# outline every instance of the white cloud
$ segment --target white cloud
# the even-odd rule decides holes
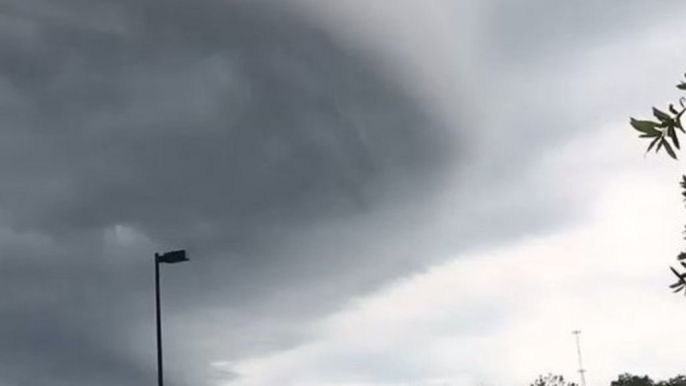
[[[315,324],[316,338],[312,343],[284,352],[231,364],[233,370],[241,375],[235,385],[415,385],[442,382],[446,384],[526,384],[541,373],[554,372],[576,381],[576,355],[572,330],[580,328],[589,384],[607,384],[621,372],[647,373],[656,378],[678,374],[686,350],[674,337],[683,333],[680,321],[686,314],[681,297],[670,294],[667,285],[672,279],[667,268],[680,248],[679,234],[682,216],[674,164],[661,159],[641,159],[640,153],[632,155],[634,138],[627,136],[624,124],[607,126],[600,135],[570,143],[541,168],[571,171],[570,177],[580,184],[581,174],[588,169],[589,185],[595,186],[582,196],[591,198],[592,215],[587,222],[579,224],[573,229],[543,237],[530,237],[499,249],[463,256],[411,278],[405,278],[371,296],[353,301],[339,312]]]

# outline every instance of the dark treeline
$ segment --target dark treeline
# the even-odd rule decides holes
[[[654,380],[646,375],[635,375],[627,373],[624,373],[619,375],[617,379],[611,382],[610,386],[686,386],[686,375],[677,375],[666,380]],[[577,383],[565,381],[564,376],[550,374],[540,376],[529,386],[578,386]]]
[[[611,382],[611,386],[686,386],[686,375],[678,375],[669,379],[656,381],[645,375],[639,376],[626,373],[619,375],[617,380]]]

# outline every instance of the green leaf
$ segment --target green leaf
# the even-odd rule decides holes
[[[671,117],[666,113],[654,107],[653,108],[653,113],[656,118],[662,122],[667,122],[673,119]]]
[[[678,111],[675,108],[673,104],[669,104],[669,110],[672,114],[677,115],[678,115]]]
[[[654,137],[659,135],[662,133],[655,128],[659,125],[657,122],[641,120],[637,120],[631,117],[630,122],[631,126],[636,130],[640,132],[648,134]]]
[[[677,149],[680,149],[680,146],[678,138],[676,132],[675,128],[673,126],[668,128],[667,132],[671,139]]]
[[[658,142],[658,146],[657,146],[655,151],[656,153],[657,154],[661,148],[662,147],[665,145],[666,141],[663,137],[660,137]]]
[[[677,84],[677,88],[681,90],[686,90],[686,83],[682,83],[678,85]]]
[[[661,138],[660,137],[656,137],[651,143],[646,151],[646,153],[650,152],[651,150],[655,145]]]
[[[670,156],[672,158],[676,160],[677,158],[677,157],[671,146],[667,141],[663,139],[665,149]]]

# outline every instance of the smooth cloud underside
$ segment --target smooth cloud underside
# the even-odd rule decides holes
[[[244,284],[264,293],[280,288],[267,280],[308,281],[336,258],[336,246],[329,247],[321,261],[312,250],[300,257],[293,245],[306,238],[312,225],[356,217],[348,226],[360,226],[389,203],[418,202],[439,185],[441,173],[454,157],[454,136],[421,111],[416,102],[360,53],[337,42],[320,29],[279,7],[215,1],[145,1],[115,1],[6,2],[0,9],[0,122],[0,210],[4,224],[2,252],[8,257],[0,273],[0,288],[6,295],[0,304],[0,348],[0,374],[11,380],[39,385],[144,384],[152,379],[149,352],[130,347],[130,337],[148,333],[149,315],[149,262],[128,257],[121,264],[103,259],[104,234],[119,226],[131,229],[158,245],[183,246],[193,250],[197,272],[208,274],[196,290],[208,299],[186,294],[186,305],[195,310],[208,303],[240,307],[249,301],[237,287]],[[365,255],[347,255],[345,270],[363,269],[370,263]],[[392,238],[393,227],[379,230],[378,244]],[[110,254],[118,258],[131,251],[121,249]],[[292,277],[278,279],[283,268]],[[189,292],[175,287],[170,292]]]
[[[275,217],[316,217],[373,204],[373,187],[394,177],[407,178],[406,170],[431,171],[444,159],[448,149],[445,135],[412,102],[365,61],[327,37],[322,31],[292,18],[285,11],[204,1],[191,5],[180,1],[157,3],[146,1],[113,8],[123,31],[97,31],[89,23],[78,24],[78,18],[90,16],[88,10],[76,14],[74,23],[56,17],[33,20],[17,10],[17,24],[29,23],[32,33],[30,38],[4,40],[2,70],[11,108],[5,119],[3,162],[14,182],[3,191],[4,208],[13,225],[23,229],[56,233],[126,224],[164,240],[223,238],[246,240],[253,229]],[[77,4],[94,9],[105,4]]]

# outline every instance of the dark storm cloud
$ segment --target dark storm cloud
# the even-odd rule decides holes
[[[365,64],[343,51],[317,31],[300,26],[282,16],[266,17],[269,13],[234,7],[222,14],[204,1],[186,10],[187,3],[173,2],[158,6],[149,3],[124,9],[136,20],[126,34],[102,33],[60,25],[42,25],[37,48],[31,51],[6,43],[2,65],[11,89],[23,103],[11,114],[23,119],[8,122],[10,140],[6,164],[21,179],[4,191],[5,199],[14,203],[7,213],[12,225],[26,229],[56,232],[130,223],[146,233],[178,240],[178,236],[213,238],[214,231],[243,241],[250,228],[275,216],[301,216],[305,213],[321,213],[322,209],[363,205],[366,185],[392,174],[392,167],[432,165],[441,154],[442,138],[405,98],[400,96]],[[27,150],[37,157],[26,161]]]
[[[456,220],[449,228],[426,227],[434,193],[446,171],[455,179],[463,162],[456,137],[421,110],[415,100],[368,57],[279,5],[253,2],[187,1],[8,0],[0,5],[0,208],[2,224],[0,290],[0,380],[32,385],[149,384],[153,379],[150,254],[161,248],[182,247],[190,249],[192,263],[164,270],[169,362],[173,380],[204,381],[209,360],[228,360],[291,346],[308,338],[303,322],[398,275],[424,268],[435,257],[543,228],[565,216],[545,184],[521,176],[539,160],[541,147],[575,131],[574,121],[540,129],[542,117],[561,115],[570,105],[565,83],[551,83],[555,76],[533,73],[547,68],[542,58],[559,51],[570,57],[578,40],[611,37],[603,21],[610,3],[576,6],[535,1],[493,6],[493,39],[485,47],[500,60],[485,66],[492,76],[482,90],[506,119],[492,126],[508,128],[488,142],[489,150],[468,161],[471,169],[449,212]],[[131,245],[112,241],[116,230],[134,234]],[[640,13],[643,6],[631,1],[623,15]],[[624,28],[631,23],[626,16],[612,22]],[[522,75],[521,64],[536,64]]]
[[[2,254],[3,258],[0,290],[4,294],[0,304],[1,331],[0,336],[0,376],[3,382],[15,381],[19,384],[52,384],[59,385],[80,384],[84,382],[103,384],[136,384],[147,375],[151,375],[151,371],[125,357],[116,343],[121,333],[122,311],[126,308],[116,302],[123,297],[115,291],[123,289],[112,281],[116,278],[99,259],[80,254],[76,251],[63,248],[38,235],[17,235],[6,232],[7,237],[3,237]]]
[[[186,285],[168,288],[178,301],[169,314],[178,315],[212,306],[243,308],[275,291],[325,279],[341,288],[323,289],[333,299],[358,290],[393,272],[381,272],[364,248],[392,235],[393,229],[412,226],[376,221],[373,214],[397,202],[421,200],[437,186],[441,170],[453,160],[455,138],[419,110],[416,103],[355,50],[337,43],[321,30],[279,7],[241,3],[170,1],[94,1],[8,2],[1,4],[0,47],[0,209],[7,236],[0,285],[6,295],[0,304],[0,371],[7,380],[27,384],[147,384],[152,380],[150,354],[133,339],[149,335],[150,306],[149,261],[127,257],[125,248],[106,254],[105,233],[120,225],[133,230],[156,245],[188,247],[194,260]],[[401,259],[381,264],[402,271],[412,265]],[[372,274],[353,281],[335,280],[339,273],[348,279],[369,268]],[[313,300],[303,308],[317,308],[318,297],[301,293],[300,301]],[[251,340],[233,350],[233,354],[257,344]],[[184,358],[192,366],[207,358]],[[325,224],[341,222],[345,226],[329,228]],[[410,213],[399,221],[413,222]],[[329,229],[318,237],[316,229]],[[139,247],[135,253],[152,252]]]

